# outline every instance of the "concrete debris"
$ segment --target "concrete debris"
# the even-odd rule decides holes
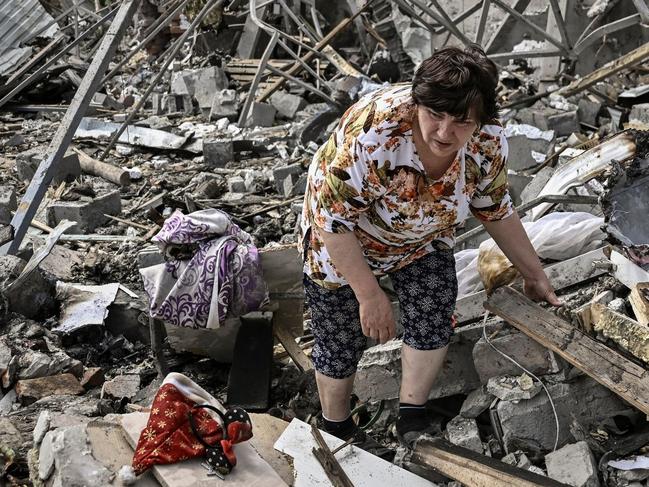
[[[516,486],[518,478],[536,482],[542,474],[568,485],[645,485],[647,470],[619,468],[642,458],[649,405],[643,397],[649,361],[649,225],[649,158],[649,48],[643,28],[649,21],[643,2],[560,2],[496,1],[463,10],[457,2],[375,1],[364,5],[282,2],[260,3],[252,16],[247,2],[228,2],[200,15],[205,2],[123,1],[115,12],[101,2],[0,1],[0,430],[0,478],[21,485],[119,485],[128,482],[133,450],[123,437],[124,414],[148,408],[167,367],[187,374],[219,397],[226,397],[237,336],[248,317],[228,316],[219,331],[176,327],[149,318],[149,302],[137,269],[193,258],[198,246],[179,244],[161,248],[154,238],[176,209],[185,214],[215,207],[227,213],[260,250],[262,265],[277,346],[269,336],[261,356],[273,348],[274,366],[270,385],[274,426],[254,437],[264,439],[256,457],[265,472],[281,471],[281,477],[256,477],[243,485],[263,485],[266,478],[302,486],[323,473],[303,444],[312,439],[305,424],[295,421],[277,445],[296,458],[292,465],[272,447],[290,419],[314,417],[321,412],[310,359],[315,343],[304,299],[302,263],[297,236],[310,162],[352,103],[387,83],[410,82],[419,63],[444,46],[477,41],[501,68],[496,95],[507,145],[508,189],[530,235],[538,224],[546,240],[531,239],[565,305],[551,312],[534,304],[529,315],[489,316],[483,328],[484,304],[500,284],[520,285],[521,278],[474,217],[457,224],[458,320],[443,367],[426,403],[442,426],[442,436],[421,449],[431,458],[443,451],[465,466],[452,483],[418,464],[420,477],[356,451],[338,456],[354,475],[384,474],[393,484],[454,486],[493,467]],[[369,431],[384,447],[397,448],[394,426],[401,374],[401,337],[383,345],[372,342],[359,363],[354,392],[362,404],[357,419],[371,423]],[[178,486],[188,482],[178,465],[155,471]],[[556,452],[553,408],[541,384],[504,355],[521,365],[548,387],[560,424]],[[197,485],[207,478],[203,468],[193,463],[191,482]],[[149,472],[136,480],[146,487],[160,484]],[[533,325],[564,324],[541,336]],[[369,463],[357,467],[350,459],[357,454]],[[274,29],[280,29],[279,46],[271,46]],[[493,485],[492,478],[480,477],[481,485]],[[6,462],[5,447],[15,456]]]

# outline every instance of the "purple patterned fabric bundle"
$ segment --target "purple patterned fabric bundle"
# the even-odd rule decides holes
[[[198,328],[217,328],[222,325],[226,317],[238,316],[257,309],[267,300],[267,290],[263,278],[258,251],[249,235],[234,224],[226,213],[215,209],[207,209],[184,215],[177,210],[167,219],[161,230],[153,239],[164,254],[167,262],[140,270],[149,299],[149,312],[151,317],[159,319],[171,325]],[[187,259],[181,260],[176,257],[189,249],[192,255]]]

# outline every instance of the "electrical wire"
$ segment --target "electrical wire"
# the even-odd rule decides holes
[[[556,451],[559,442],[560,426],[558,416],[554,402],[550,393],[545,384],[535,375],[524,367],[514,359],[497,348],[489,339],[486,332],[486,325],[489,314],[489,312],[485,311],[482,327],[483,336],[488,345],[499,354],[517,366],[534,379],[540,383],[548,397],[555,418],[556,432],[555,441],[553,451]]]

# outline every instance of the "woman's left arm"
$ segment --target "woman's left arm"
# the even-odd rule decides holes
[[[543,269],[538,256],[528,237],[516,211],[511,215],[499,220],[489,221],[482,221],[483,225],[505,255],[521,274],[524,279],[524,291],[527,296],[537,301],[542,300],[556,306],[562,306],[561,302],[557,297]]]

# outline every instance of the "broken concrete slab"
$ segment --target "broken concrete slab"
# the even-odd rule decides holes
[[[101,399],[105,398],[117,400],[128,399],[133,399],[140,389],[140,376],[137,374],[127,374],[125,375],[120,375],[111,380],[104,383],[101,392]]]
[[[536,375],[540,375],[557,373],[561,367],[553,352],[544,347],[523,333],[515,331],[509,334],[492,338],[491,342],[496,348],[512,358]],[[473,360],[478,374],[482,383],[486,384],[490,378],[505,375],[520,375],[520,369],[497,352],[481,337],[474,347],[473,352]]]
[[[273,180],[274,180],[277,193],[282,194],[284,193],[284,182],[286,178],[292,175],[298,177],[303,174],[305,170],[300,163],[294,163],[289,165],[279,166],[273,169]]]
[[[541,391],[542,387],[540,383],[534,383],[526,373],[518,377],[504,376],[506,377],[493,377],[489,379],[486,387],[488,392],[499,399],[505,401],[509,401],[516,402],[522,400],[528,400],[534,397]]]
[[[248,115],[244,123],[244,127],[268,127],[272,126],[274,121],[277,110],[274,106],[265,103],[253,102]]]
[[[410,487],[432,487],[431,482],[350,444],[339,452],[335,457],[355,487],[375,487],[379,485],[406,485]],[[293,457],[293,464],[296,474],[294,487],[310,487],[331,485],[321,465],[312,453],[312,448],[317,446],[309,425],[294,418],[275,444],[275,449]],[[345,442],[325,432],[320,432],[331,451]]]
[[[551,130],[542,130],[534,126],[526,124],[509,124],[505,129],[505,135],[509,146],[508,155],[508,168],[515,171],[519,171],[526,168],[532,167],[542,161],[550,152],[554,146],[555,140],[555,132]],[[534,154],[541,154],[535,158]]]
[[[278,115],[282,117],[290,120],[294,119],[298,111],[302,110],[306,104],[306,102],[302,97],[288,93],[279,91],[270,96],[270,102],[277,111]]]
[[[97,228],[108,222],[109,218],[104,215],[118,215],[121,211],[121,200],[119,191],[113,191],[107,194],[93,198],[88,198],[77,201],[56,201],[49,204],[47,208],[46,218],[48,225],[55,226],[64,220],[69,220],[77,223],[73,227],[68,230],[68,233],[91,233]]]
[[[13,311],[19,313],[28,318],[34,318],[48,316],[53,311],[55,303],[52,294],[52,287],[43,277],[39,270],[30,273],[20,286],[20,289],[12,290],[6,293],[9,304],[9,308]],[[24,260],[14,256],[0,256],[0,290],[7,289],[10,284],[21,274],[27,264]]]
[[[578,103],[578,107],[577,114],[579,122],[593,127],[597,127],[598,115],[604,105],[602,102],[596,99],[585,98],[581,98]]]
[[[607,220],[607,231],[627,246],[649,244],[649,232],[646,225],[637,224],[644,220],[649,212],[649,200],[647,196],[649,184],[649,175],[631,180],[618,182],[605,196],[605,200],[602,204]]]
[[[228,82],[226,74],[221,68],[214,66],[211,66],[199,69],[185,70],[173,74],[171,84],[171,93],[175,95],[188,95],[194,97],[197,101],[200,109],[205,109],[210,110],[215,92],[228,88]]]
[[[19,369],[17,376],[18,379],[30,379],[55,375],[67,372],[79,377],[83,369],[82,363],[78,360],[72,358],[63,351],[56,351],[52,353],[45,353],[33,350],[28,350],[21,354],[18,361]]]
[[[17,203],[16,194],[14,188],[7,186],[0,186],[0,225],[6,225],[10,223],[12,218],[11,212],[15,211],[17,208]]]
[[[120,285],[116,283],[97,286],[86,286],[77,284],[58,282],[56,288],[57,299],[62,302],[59,322],[54,331],[68,334],[89,326],[102,326],[108,313],[108,307],[115,299]]]
[[[637,104],[632,107],[629,116],[629,123],[649,124],[649,103],[643,103],[641,104]]]
[[[446,430],[449,441],[453,444],[464,447],[481,454],[483,453],[483,447],[476,421],[472,419],[461,416],[457,416],[447,423]]]
[[[494,399],[494,396],[488,392],[484,386],[481,386],[468,394],[461,407],[460,412],[460,416],[467,418],[476,418],[490,407]]]
[[[83,375],[80,382],[82,386],[86,390],[103,385],[105,381],[105,378],[103,370],[101,367],[90,367],[84,371]]]
[[[235,90],[227,89],[217,91],[214,95],[209,116],[209,120],[214,121],[224,118],[226,118],[231,121],[236,121],[238,118],[239,110],[240,106],[238,93]]]
[[[43,148],[37,148],[20,153],[16,159],[16,167],[19,178],[25,181],[31,181],[39,165],[46,155]],[[56,174],[53,179],[53,184],[59,184],[64,181],[68,182],[72,182],[81,175],[81,171],[80,162],[77,154],[73,151],[69,150],[64,155],[61,161]]]
[[[18,400],[24,405],[30,404],[48,396],[69,394],[70,395],[83,395],[85,391],[75,376],[69,373],[46,377],[31,379],[21,380],[17,382],[15,388]]]
[[[575,487],[599,487],[598,470],[594,457],[586,441],[579,441],[579,442],[567,445],[545,456],[545,459],[548,475],[551,478]]]

